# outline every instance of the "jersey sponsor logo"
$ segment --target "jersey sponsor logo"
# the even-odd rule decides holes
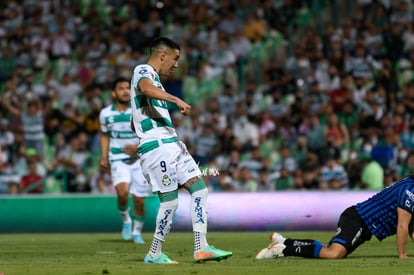
[[[171,180],[168,175],[164,175],[162,180],[162,184],[165,186],[169,186],[171,184]]]
[[[141,75],[147,74],[148,72],[148,70],[144,68],[145,69],[141,69],[138,73]]]
[[[411,199],[409,200],[414,201],[414,192],[413,194],[410,190],[406,190],[406,195]]]
[[[126,139],[136,138],[137,137],[136,133],[132,132],[118,132],[112,131],[111,134],[111,138],[115,138]]]
[[[164,108],[165,109],[169,108],[168,107],[167,102],[162,100],[152,99],[151,100],[152,105]],[[162,118],[162,120],[165,120],[165,118]]]
[[[166,109],[168,108],[167,102],[165,101],[154,99],[147,98],[145,95],[138,95],[134,97],[134,102],[135,106],[137,109],[151,105],[152,106],[156,107],[160,107]],[[151,118],[154,120],[159,120],[157,121],[163,120],[163,121],[167,120],[168,122],[168,119],[164,118]],[[172,128],[172,123],[169,123],[171,126]]]

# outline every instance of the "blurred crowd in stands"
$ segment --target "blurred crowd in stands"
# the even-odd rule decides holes
[[[282,190],[342,190],[381,189],[400,177],[414,172],[414,9],[412,1],[398,0],[355,0],[351,16],[343,16],[336,27],[330,17],[335,1],[267,0],[263,1],[199,0],[188,1],[116,0],[54,0],[48,1],[26,0],[2,0],[0,5],[0,145],[2,149],[0,171],[0,193],[63,193],[68,192],[113,193],[109,175],[99,172],[99,111],[110,102],[110,83],[118,76],[130,77],[133,68],[146,60],[148,43],[155,37],[165,34],[181,45],[180,69],[164,83],[166,90],[193,104],[192,116],[183,117],[171,106],[174,125],[197,161],[212,191],[272,192]],[[328,17],[319,29],[314,23],[316,2],[319,19]]]

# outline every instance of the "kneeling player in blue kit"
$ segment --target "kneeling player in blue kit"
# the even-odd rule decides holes
[[[336,259],[344,258],[365,242],[370,240],[373,235],[380,241],[392,235],[397,235],[397,249],[399,258],[408,258],[406,251],[408,236],[414,240],[412,215],[414,211],[414,175],[409,175],[379,192],[370,198],[346,209],[341,215],[339,219],[336,234],[325,247],[319,241],[307,239],[294,239],[286,238],[277,232],[273,232],[270,237],[271,243],[268,247],[263,249],[256,255],[256,259],[267,259],[288,256],[296,256],[308,258],[313,258]]]

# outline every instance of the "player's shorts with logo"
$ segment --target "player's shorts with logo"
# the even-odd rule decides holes
[[[153,192],[159,192],[164,193],[174,191],[191,179],[195,177],[201,177],[201,172],[197,164],[188,151],[184,143],[180,141],[167,143],[163,143],[159,140],[158,147],[142,154],[140,156],[143,173],[152,186]]]
[[[331,240],[328,245],[328,247],[333,243],[337,243],[342,245],[346,248],[348,256],[350,254],[358,247],[363,243],[370,240],[372,236],[372,234],[365,223],[362,219],[357,211],[356,212],[355,206],[351,206],[344,211],[340,216],[337,229],[336,234]]]
[[[125,182],[129,183],[129,192],[133,195],[140,197],[144,197],[152,195],[151,185],[147,181],[142,172],[140,162],[138,159],[134,161],[123,160],[119,160],[111,162],[111,174],[112,180],[114,187],[120,183]]]

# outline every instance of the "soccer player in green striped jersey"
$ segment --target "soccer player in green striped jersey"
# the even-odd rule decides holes
[[[168,93],[164,89],[160,78],[168,77],[171,72],[178,67],[178,60],[180,56],[180,47],[173,41],[164,37],[154,39],[150,46],[150,56],[146,64],[137,65],[133,72],[131,83],[131,104],[134,128],[140,140],[138,149],[144,174],[149,181],[154,192],[158,192],[160,200],[160,206],[156,221],[156,226],[152,244],[143,262],[159,264],[174,264],[178,262],[170,259],[162,250],[162,246],[170,230],[174,214],[178,206],[178,187],[184,187],[190,194],[190,212],[194,236],[194,252],[193,257],[196,262],[225,259],[232,256],[232,252],[220,250],[208,244],[207,239],[207,219],[206,204],[208,192],[200,170],[184,144],[179,139],[173,126],[167,106],[167,102],[175,103],[183,115],[189,115],[192,107],[179,98]]]
[[[123,240],[128,240],[132,239],[137,244],[145,243],[141,234],[144,223],[145,209],[144,198],[152,194],[150,186],[143,175],[137,151],[139,140],[136,134],[131,128],[130,88],[129,81],[123,78],[117,78],[113,84],[112,91],[113,103],[101,110],[100,115],[101,133],[100,137],[101,153],[100,167],[104,172],[110,169],[112,182],[115,187],[117,195],[117,203],[119,211],[123,221],[122,236]],[[134,205],[133,218],[132,220],[129,211],[128,199],[131,192]]]

